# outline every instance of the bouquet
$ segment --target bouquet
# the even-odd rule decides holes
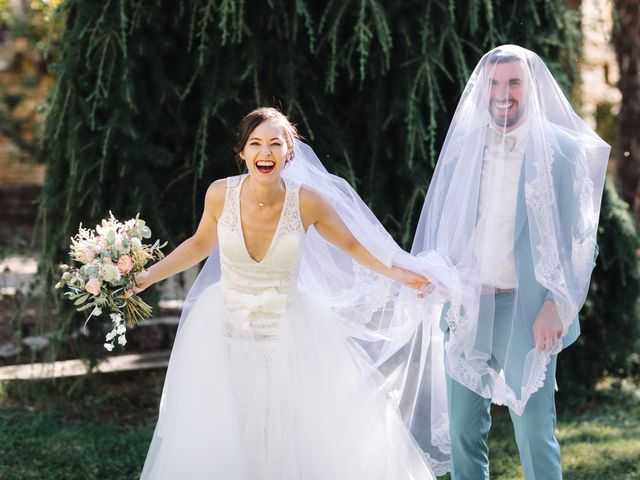
[[[110,217],[104,220],[93,230],[84,228],[80,225],[78,233],[72,238],[69,255],[72,261],[78,262],[80,266],[61,265],[63,273],[55,288],[66,288],[64,295],[73,301],[78,311],[90,311],[86,324],[92,316],[100,316],[105,308],[109,310],[113,328],[106,336],[105,348],[112,352],[117,337],[118,344],[124,346],[126,342],[126,325],[134,326],[141,320],[150,316],[152,308],[131,290],[135,284],[135,274],[141,272],[150,260],[159,260],[164,257],[161,250],[167,243],[160,245],[158,240],[152,245],[144,244],[143,239],[151,238],[151,231],[138,216],[123,223],[117,220],[110,211]]]

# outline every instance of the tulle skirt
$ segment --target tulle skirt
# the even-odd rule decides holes
[[[421,452],[390,401],[375,368],[344,333],[339,320],[328,308],[307,292],[299,291],[278,322],[278,335],[272,338],[230,335],[227,325],[243,321],[224,307],[221,287],[217,283],[203,293],[181,328],[175,342],[165,381],[158,420],[141,477],[145,479],[290,480],[418,480],[435,478]]]

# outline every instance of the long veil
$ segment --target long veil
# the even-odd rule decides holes
[[[437,251],[451,261],[468,292],[452,301],[446,315],[450,336],[446,344],[446,370],[455,380],[495,403],[507,405],[521,415],[530,396],[542,386],[550,358],[561,350],[563,342],[557,342],[551,351],[536,351],[532,325],[545,298],[554,300],[565,333],[576,326],[577,315],[585,300],[593,267],[600,206],[610,147],[578,117],[542,60],[533,52],[514,45],[505,45],[489,51],[476,66],[462,95],[448,131],[425,201],[413,245],[412,253]],[[514,308],[507,324],[494,328],[495,299],[499,289],[514,290]],[[498,72],[499,64],[517,73],[518,82],[510,84],[501,101],[491,96],[492,89],[503,81]],[[514,129],[491,110],[518,103],[523,121]],[[494,348],[492,338],[498,330],[506,333],[506,354]],[[507,271],[509,247],[515,260],[515,271]],[[505,232],[505,242],[496,243],[501,232]],[[513,197],[509,196],[504,184],[512,187]]]
[[[415,258],[401,249],[350,185],[343,179],[328,172],[308,145],[296,140],[293,159],[283,172],[284,178],[319,192],[330,201],[352,233],[371,253],[389,267],[393,264],[421,273],[432,281],[435,290],[426,300],[417,300],[415,292],[361,266],[340,250],[322,238],[312,226],[308,231],[300,266],[298,284],[318,297],[336,313],[355,348],[377,366],[389,398],[397,404],[404,420],[420,444],[427,460],[437,475],[449,470],[448,425],[446,411],[446,393],[443,361],[442,342],[431,342],[432,335],[441,335],[437,325],[439,310],[438,304],[458,291],[457,274],[447,261],[433,252],[426,252]],[[210,255],[186,298],[180,321],[181,326],[204,290],[221,279],[219,253],[215,251]],[[430,378],[428,384],[423,384],[422,378]]]

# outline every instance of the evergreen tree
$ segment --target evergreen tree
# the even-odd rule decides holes
[[[640,272],[638,268],[637,250],[640,245],[633,217],[629,212],[629,206],[618,196],[612,181],[608,180],[604,190],[598,237],[599,253],[593,274],[588,298],[581,312],[581,335],[573,345],[561,354],[561,359],[558,363],[557,378],[563,395],[572,396],[592,388],[603,375],[622,376],[637,374],[640,363],[637,353],[640,349],[640,320],[638,316],[638,297],[640,293]]]
[[[406,245],[410,242],[416,210],[422,201],[439,147],[460,93],[475,63],[486,50],[500,43],[517,43],[541,53],[566,88],[574,76],[575,15],[559,1],[540,2],[382,2],[375,0],[308,2],[301,0],[245,3],[239,0],[159,1],[152,3],[133,0],[109,1],[68,0],[63,6],[68,16],[61,59],[57,65],[58,83],[50,102],[43,144],[48,161],[48,174],[41,210],[41,220],[52,226],[44,258],[49,262],[66,250],[67,238],[82,219],[88,224],[112,210],[119,215],[131,215],[140,209],[159,234],[175,244],[192,232],[201,210],[203,192],[212,180],[233,172],[231,149],[235,125],[246,111],[263,104],[280,106],[294,121],[331,170],[346,177],[356,186],[396,237]]]
[[[157,235],[174,245],[191,235],[201,214],[204,192],[213,180],[234,173],[232,149],[235,126],[244,114],[258,105],[279,105],[298,127],[330,170],[350,180],[398,241],[408,247],[438,152],[464,84],[482,54],[498,44],[516,43],[539,53],[567,92],[576,77],[577,15],[560,0],[510,2],[506,0],[427,1],[335,0],[274,0],[248,3],[241,0],[67,0],[62,6],[67,16],[56,88],[50,100],[43,141],[48,170],[40,208],[40,220],[45,237],[41,266],[43,279],[51,285],[56,261],[65,257],[69,238],[81,221],[90,226],[111,211],[118,217],[130,217],[139,211]]]

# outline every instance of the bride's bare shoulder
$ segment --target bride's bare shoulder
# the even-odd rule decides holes
[[[329,204],[325,196],[323,196],[321,192],[307,186],[301,186],[299,192],[300,204],[301,208],[314,210],[320,208],[326,208]]]
[[[226,186],[227,182],[224,178],[213,181],[208,188],[206,193],[207,201],[211,200],[212,201],[224,201],[224,197],[226,192]]]
[[[306,186],[301,186],[299,197],[300,213],[303,223],[306,229],[310,225],[315,223],[328,215],[332,210],[331,204],[323,194],[319,191]]]
[[[215,218],[220,218],[224,204],[227,183],[226,179],[219,179],[210,184],[207,190],[205,200],[205,209],[211,212]]]

